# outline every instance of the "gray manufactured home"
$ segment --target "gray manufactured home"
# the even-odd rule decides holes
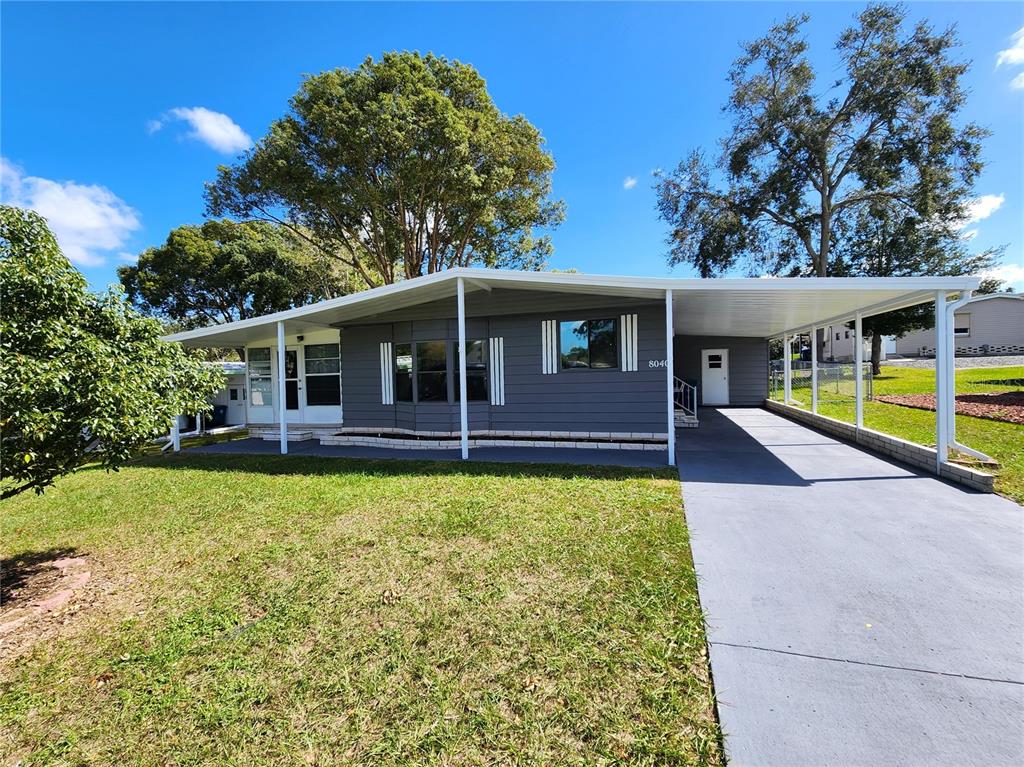
[[[975,278],[838,279],[674,279],[472,269],[455,269],[275,314],[176,334],[167,338],[189,346],[246,347],[247,358],[246,420],[252,434],[279,441],[284,453],[290,441],[315,439],[327,444],[460,448],[464,458],[477,446],[610,447],[667,452],[666,463],[674,462],[675,429],[698,426],[700,406],[760,406],[767,397],[768,341],[810,331],[816,327],[933,300],[944,314],[948,298],[967,295],[979,284]]]

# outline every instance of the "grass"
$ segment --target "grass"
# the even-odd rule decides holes
[[[992,456],[1000,463],[996,484],[996,491],[1024,504],[1024,426],[963,415],[956,415],[956,431],[958,441]],[[876,401],[865,401],[864,406],[865,427],[925,445],[935,445],[935,413]],[[1024,367],[956,369],[956,392],[960,394],[1015,390],[1024,388]],[[935,378],[932,370],[883,365],[881,375],[874,378],[873,395],[924,393],[935,393]],[[839,394],[820,390],[818,413],[851,423],[855,422],[855,407],[852,395],[845,391],[853,386],[851,381]],[[806,410],[811,406],[809,389],[794,389],[794,396]]]
[[[723,759],[705,653],[705,637],[677,479],[669,471],[351,461],[305,457],[193,456],[147,458],[115,475],[89,469],[61,481],[43,496],[14,498],[0,507],[0,544],[5,558],[59,549],[85,556],[93,573],[88,606],[68,616],[55,638],[41,640],[16,657],[0,660],[0,763],[42,764],[427,764],[448,765],[721,764]]]

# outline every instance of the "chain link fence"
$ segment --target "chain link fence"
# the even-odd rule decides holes
[[[818,362],[818,402],[849,402],[855,398],[855,389],[856,367],[855,363],[829,362]],[[791,393],[794,400],[800,401],[809,406],[811,402],[812,370],[810,361],[793,361],[791,365]],[[784,394],[784,364],[782,360],[772,360],[770,368],[770,395],[772,399],[782,401]],[[870,401],[873,397],[873,376],[870,362],[866,362],[861,365],[864,384],[864,399]]]

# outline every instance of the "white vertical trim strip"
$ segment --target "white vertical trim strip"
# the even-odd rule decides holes
[[[632,357],[633,371],[639,371],[638,358],[639,343],[638,326],[638,314],[632,314],[633,336],[633,350]]]
[[[499,404],[504,407],[505,403],[505,388],[504,365],[504,348],[503,337],[498,337],[498,355],[500,362],[499,388],[500,394],[500,399]]]
[[[394,404],[393,356],[393,344],[390,342],[380,342],[380,363],[382,404],[386,405],[390,405]]]
[[[460,398],[459,402],[460,416],[461,456],[464,461],[469,458],[468,425],[467,354],[465,294],[465,283],[464,278],[460,276],[457,280],[457,303],[459,358],[459,384]]]
[[[542,321],[542,374],[555,374],[558,364],[557,335],[557,321],[553,320]]]
[[[626,372],[637,372],[638,368],[638,314],[625,314],[620,316],[619,321],[621,332],[621,342],[622,356],[621,371]]]
[[[673,299],[673,291],[669,289],[665,291],[665,345],[667,404],[667,441],[668,465],[672,466],[676,465],[675,448],[675,410],[674,387],[674,342]]]

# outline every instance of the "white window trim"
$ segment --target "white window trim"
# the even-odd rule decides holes
[[[953,323],[954,337],[970,337],[971,333],[971,315],[968,311],[964,313],[958,313],[954,314]],[[967,332],[957,332],[956,327],[958,323],[957,320],[958,317],[966,318]]]

